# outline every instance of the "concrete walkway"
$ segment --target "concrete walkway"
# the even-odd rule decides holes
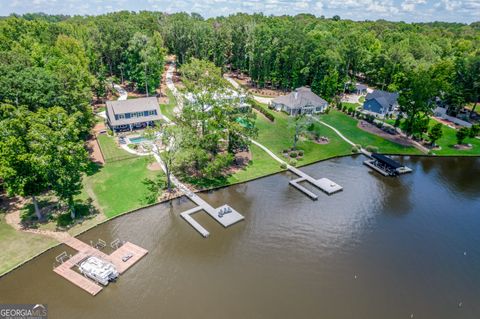
[[[167,87],[173,94],[176,99],[177,106],[175,107],[173,111],[175,114],[179,114],[183,108],[183,98],[182,94],[178,91],[174,84],[173,79],[173,74],[175,70],[176,66],[173,62],[169,64],[166,75],[166,83]]]
[[[120,86],[120,85],[112,83],[113,87],[117,92],[119,94],[119,98],[116,100],[120,101],[127,100],[128,96],[128,95],[127,91]]]
[[[195,229],[204,237],[208,237],[209,232],[204,228],[189,215],[191,215],[200,211],[203,210],[223,226],[228,227],[240,221],[244,220],[244,217],[228,205],[225,205],[217,209],[213,207],[196,194],[191,191],[172,174],[170,174],[171,182],[184,194],[193,202],[198,206],[180,214],[194,229]],[[161,167],[166,174],[166,167],[163,161],[159,155],[159,151],[157,146],[154,146],[155,149],[153,153],[154,157]],[[226,208],[230,210],[230,212],[226,214],[219,214],[221,210]]]
[[[260,103],[269,105],[273,99],[273,98],[262,97],[258,96],[252,94],[253,99]],[[224,75],[224,78],[236,89],[242,89],[242,88],[239,83],[234,80],[234,79],[226,75]]]
[[[324,178],[317,180],[300,170],[290,165],[281,159],[275,154],[266,147],[258,142],[253,140],[251,140],[253,144],[259,147],[272,157],[274,159],[280,163],[286,165],[287,169],[298,176],[298,178],[289,182],[290,184],[298,189],[314,200],[318,200],[318,196],[314,194],[308,190],[304,187],[299,184],[306,181],[330,195],[339,191],[343,189],[341,186],[326,178]]]
[[[355,146],[357,145],[352,141],[343,135],[339,130],[332,126],[316,118],[312,117],[314,120],[323,125],[326,126],[331,129],[341,138],[350,145]],[[359,151],[368,157],[371,157],[371,153],[366,150],[362,147]]]

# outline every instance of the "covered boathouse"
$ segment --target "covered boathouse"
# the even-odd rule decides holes
[[[408,173],[412,171],[411,169],[392,159],[384,155],[376,153],[371,153],[371,159],[364,162],[364,164],[370,167],[385,176],[396,176],[404,173]]]

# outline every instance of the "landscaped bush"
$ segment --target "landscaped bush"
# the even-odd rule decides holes
[[[371,114],[367,114],[365,118],[366,121],[370,123],[374,123],[375,117],[375,116]]]
[[[287,164],[283,162],[282,164],[281,162],[280,168],[283,169],[287,169]]]
[[[288,149],[284,149],[282,152],[285,154],[289,152],[289,150]]]
[[[298,152],[298,156],[303,156],[304,155],[304,151],[303,150],[299,150]]]
[[[112,136],[113,136],[113,131],[111,129],[107,128],[107,135]]]
[[[255,101],[251,99],[252,107],[261,113],[268,119],[273,122],[275,121],[275,118],[273,114]]]
[[[366,148],[367,151],[373,153],[377,153],[379,149],[378,148],[378,147],[370,145],[369,144]]]
[[[288,155],[292,158],[296,158],[297,156],[297,152],[292,152]]]
[[[359,149],[355,146],[353,146],[351,151],[353,152],[351,153],[358,153],[359,151]]]
[[[297,161],[295,159],[291,159],[290,161],[290,165],[292,166],[296,166],[297,165]]]
[[[128,146],[130,149],[137,150],[138,148],[138,144],[130,143],[132,144],[128,144]]]

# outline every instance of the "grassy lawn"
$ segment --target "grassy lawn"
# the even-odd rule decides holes
[[[364,131],[357,127],[358,120],[351,117],[339,111],[332,109],[329,114],[321,116],[321,120],[335,127],[345,136],[356,144],[360,144],[364,147],[371,145],[379,148],[379,152],[389,154],[422,154],[420,151],[413,147],[406,147],[392,142],[370,133]]]
[[[176,104],[176,100],[172,92],[167,88],[166,92],[169,99],[169,103],[167,104],[160,104],[160,109],[163,115],[164,115],[171,120],[174,120],[175,118],[175,114],[174,116],[173,109],[175,108]]]
[[[105,164],[99,171],[92,175],[84,178],[85,193],[94,196],[102,211],[107,217],[111,217],[127,211],[141,207],[147,204],[146,196],[148,193],[147,187],[141,182],[146,178],[152,178],[157,175],[162,173],[159,171],[154,172],[147,169],[150,159],[147,157],[136,157],[136,158],[108,163]]]
[[[134,158],[138,157],[136,155],[129,153],[122,149],[117,146],[115,142],[114,137],[104,134],[100,134],[97,138],[98,141],[106,162],[109,162],[120,159]]]
[[[0,258],[0,274],[10,270],[19,264],[45,250],[53,246],[57,243],[56,241],[47,237],[40,235],[17,231],[9,225],[5,223],[5,217],[3,213],[0,213],[0,249],[2,258]]]
[[[243,182],[267,175],[275,173],[282,171],[280,164],[267,154],[267,153],[257,146],[252,144],[250,147],[252,154],[252,159],[248,166],[232,175],[228,177],[227,181],[230,184]]]
[[[435,143],[443,149],[433,152],[437,155],[450,156],[480,156],[480,140],[475,138],[466,138],[464,143],[472,144],[473,148],[470,150],[459,150],[453,147],[457,143],[456,134],[456,130],[444,124],[442,128],[443,134],[442,138]],[[433,119],[430,119],[429,124],[429,129],[435,125],[439,123],[439,122]],[[405,120],[403,119],[400,124],[400,128],[404,131],[405,124]],[[394,125],[395,120],[391,119],[385,121],[389,124]],[[428,136],[426,133],[423,138],[428,142]]]
[[[445,125],[443,125],[443,134],[442,138],[435,143],[443,148],[438,151],[434,151],[435,154],[440,155],[454,155],[459,156],[463,155],[476,156],[480,155],[480,140],[475,138],[466,138],[464,143],[472,144],[473,148],[470,150],[459,150],[452,147],[457,143],[456,134],[456,130]],[[429,125],[431,127],[439,122],[431,119]]]
[[[256,124],[259,129],[259,134],[257,141],[264,145],[279,155],[283,158],[282,150],[291,148],[293,144],[294,127],[288,125],[289,116],[283,113],[277,112],[272,112],[275,117],[275,122],[271,122],[262,115],[258,114]],[[298,161],[298,165],[304,165],[334,156],[351,154],[351,146],[340,138],[338,135],[329,128],[319,124],[315,124],[315,128],[321,135],[329,138],[330,143],[325,145],[320,145],[312,141],[301,141],[297,144],[297,148],[304,151],[304,158]]]
[[[348,108],[353,108],[355,109],[361,105],[357,103],[342,102],[342,106],[343,105]]]

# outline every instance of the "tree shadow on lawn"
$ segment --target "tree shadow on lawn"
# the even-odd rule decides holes
[[[88,176],[91,176],[96,174],[102,170],[103,166],[102,164],[91,161],[90,161],[87,166],[85,170],[85,174]]]
[[[26,204],[23,208],[20,215],[21,223],[24,228],[39,229],[42,225],[46,228],[54,228],[51,230],[66,230],[77,224],[84,222],[86,220],[93,218],[100,213],[97,208],[93,205],[93,200],[90,198],[84,201],[80,200],[76,200],[74,205],[76,218],[72,219],[68,206],[58,201],[52,196],[39,200],[38,202],[43,218],[39,221],[36,215],[33,203]]]

